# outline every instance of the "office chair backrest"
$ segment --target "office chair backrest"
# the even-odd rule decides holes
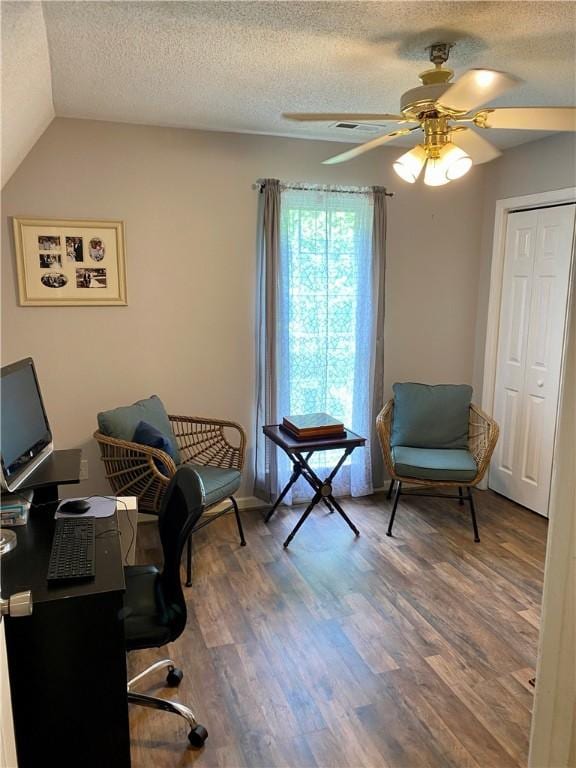
[[[160,585],[163,599],[173,632],[173,640],[180,635],[186,624],[186,604],[183,592],[180,568],[182,553],[190,533],[202,513],[204,501],[204,492],[200,479],[191,467],[181,467],[173,477],[165,493],[159,516],[159,530],[164,559],[164,564],[160,579]]]

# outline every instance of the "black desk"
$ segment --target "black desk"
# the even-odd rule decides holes
[[[311,501],[284,543],[284,547],[287,547],[314,507],[322,500],[331,512],[337,511],[357,536],[359,532],[332,494],[332,481],[347,458],[355,448],[364,446],[366,439],[347,429],[344,437],[307,440],[298,440],[290,435],[278,425],[267,425],[262,428],[265,436],[273,442],[287,454],[293,465],[293,471],[291,477],[265,518],[265,522],[269,521],[288,491],[300,476],[304,477],[315,492]],[[343,454],[328,476],[324,480],[320,479],[309,464],[310,459],[314,452],[343,449]]]
[[[127,679],[123,619],[124,578],[116,516],[96,520],[96,576],[93,581],[48,588],[46,578],[53,534],[55,505],[31,510],[28,525],[16,528],[18,547],[1,559],[2,594],[4,598],[29,588],[32,592],[33,611],[30,617],[5,618],[7,651],[19,768],[36,768],[50,763],[63,768],[124,768],[130,765],[129,727],[126,689]]]

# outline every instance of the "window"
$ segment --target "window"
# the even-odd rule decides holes
[[[375,420],[383,405],[383,347],[386,191],[383,187],[363,188],[306,187],[282,184],[278,179],[262,179],[258,184],[260,191],[257,277],[256,402],[256,441],[254,455],[255,495],[271,503],[285,488],[293,472],[289,459],[263,437],[262,426],[280,423],[283,416],[324,411],[342,420],[349,429],[366,438],[366,447],[355,450],[333,483],[334,495],[363,495],[382,485],[383,475],[380,452],[371,450],[376,443]],[[310,489],[301,478],[282,495],[286,504],[310,499]],[[314,465],[319,475],[332,469],[342,454],[336,457],[316,452]]]
[[[373,341],[372,229],[373,205],[371,194],[286,190],[282,194],[280,229],[280,324],[279,348],[281,365],[280,388],[280,411],[284,414],[326,412],[342,420],[346,426],[363,435],[369,435],[370,427],[366,418],[369,411],[371,345]],[[319,453],[314,458],[316,468],[331,467],[335,462],[335,457]],[[341,494],[350,493],[350,469],[342,470],[339,490]],[[302,496],[309,497],[309,488],[302,484]],[[365,451],[357,451],[359,461],[365,461]],[[347,462],[357,458],[355,453]]]

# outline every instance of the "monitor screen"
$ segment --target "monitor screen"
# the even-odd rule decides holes
[[[2,367],[0,440],[1,454],[2,486],[11,491],[15,490],[25,479],[53,450],[52,437],[32,358],[27,358],[16,363]]]

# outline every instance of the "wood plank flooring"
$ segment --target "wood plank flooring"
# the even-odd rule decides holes
[[[199,768],[501,768],[526,766],[532,701],[528,679],[534,675],[546,536],[546,520],[490,492],[475,492],[482,543],[474,545],[468,509],[450,500],[401,498],[392,539],[384,535],[391,506],[384,495],[345,501],[345,508],[362,533],[356,540],[342,519],[316,508],[286,552],[281,545],[303,508],[280,508],[268,526],[259,511],[243,512],[248,547],[239,547],[233,517],[227,516],[195,535],[194,584],[188,591],[188,626],[177,642],[163,650],[132,653],[128,665],[132,673],[169,654],[185,672],[179,690],[161,688],[161,677],[146,690],[190,704],[210,735],[203,752],[188,748],[186,724],[179,717],[138,707],[130,707],[133,768],[195,765]],[[139,562],[157,562],[160,556],[154,524],[139,528]]]

